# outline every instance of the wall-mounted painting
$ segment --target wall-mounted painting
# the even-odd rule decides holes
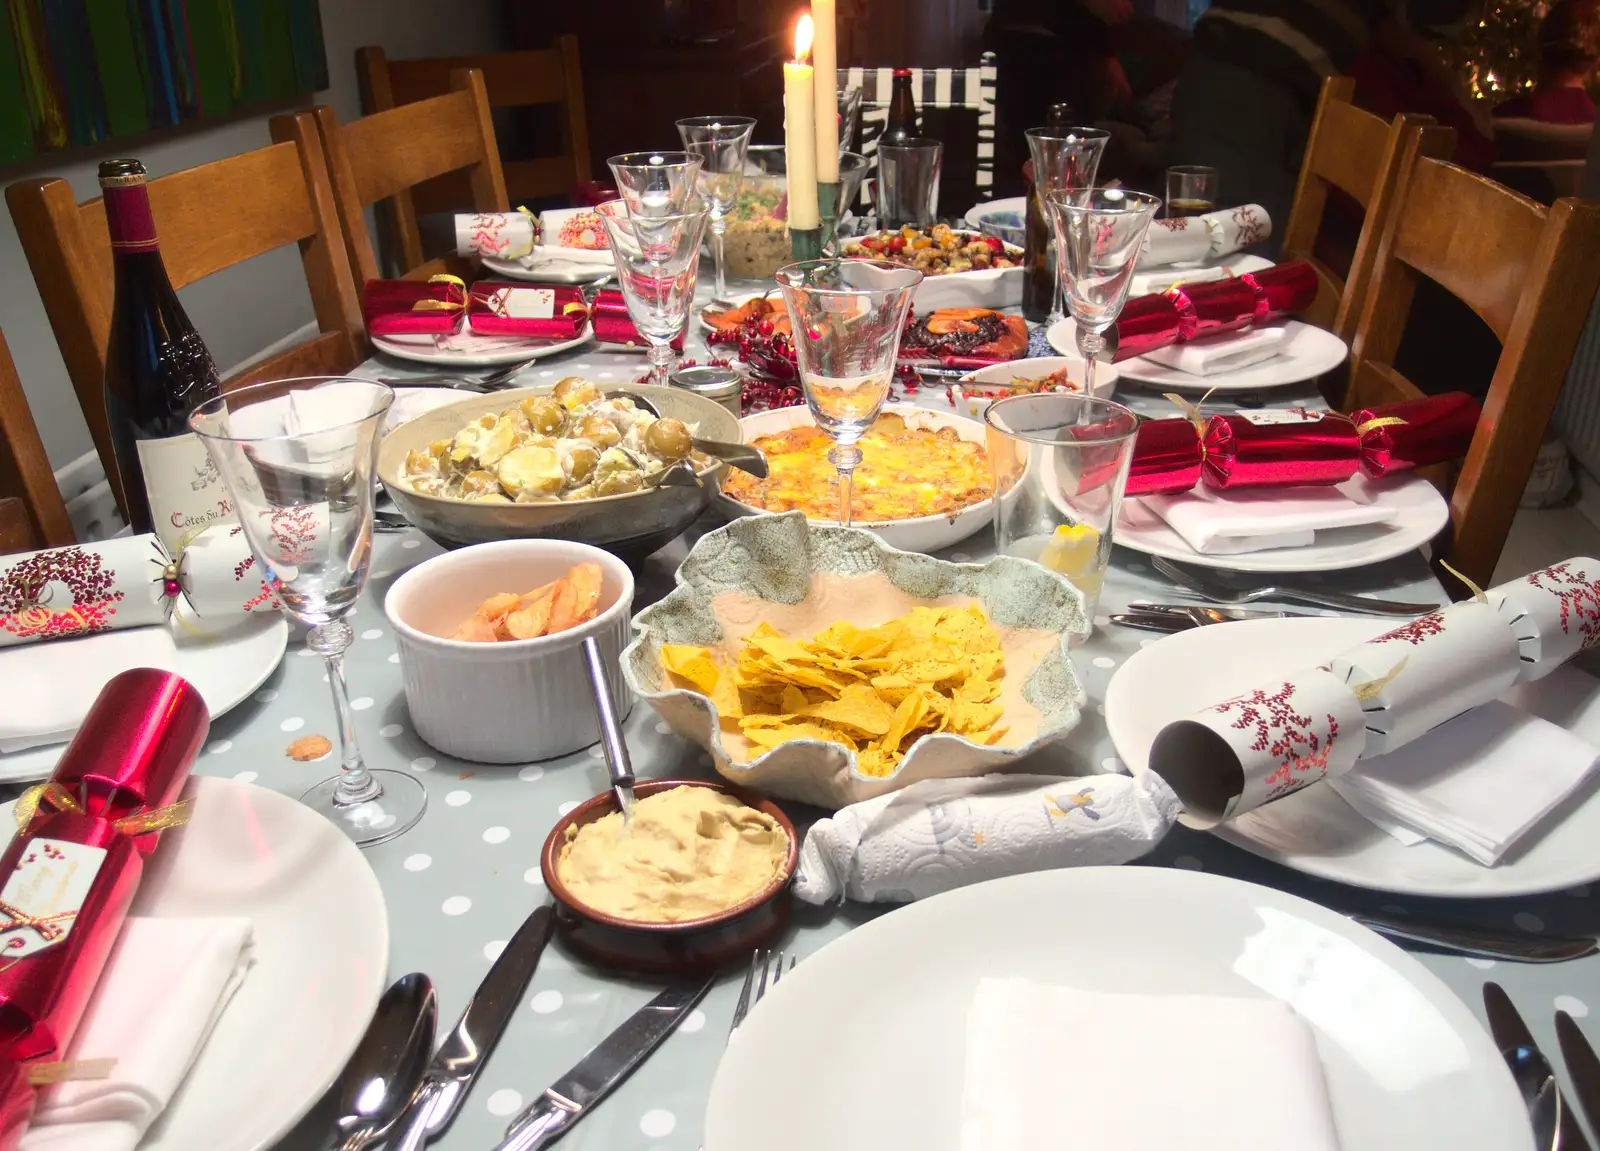
[[[328,76],[317,0],[0,0],[0,164],[222,115],[253,104],[283,100],[328,87]]]

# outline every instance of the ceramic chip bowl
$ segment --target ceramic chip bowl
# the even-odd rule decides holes
[[[1078,724],[1084,694],[1069,657],[1068,640],[1089,634],[1082,596],[1067,580],[1031,562],[1001,555],[983,565],[953,563],[894,549],[866,531],[808,524],[802,512],[744,517],[702,537],[679,568],[675,590],[633,618],[639,635],[621,654],[622,673],[632,691],[650,704],[677,733],[709,750],[717,771],[731,781],[764,794],[830,808],[869,799],[924,779],[978,776],[1011,767],[1024,756],[1067,735]],[[738,592],[773,605],[804,611],[815,576],[856,576],[879,572],[902,595],[923,602],[946,596],[976,600],[997,628],[1053,632],[1051,643],[1022,681],[1021,696],[1039,716],[1036,734],[1015,746],[986,746],[947,732],[920,737],[891,774],[879,778],[860,772],[854,752],[835,743],[812,739],[791,740],[745,762],[735,762],[725,745],[714,705],[706,695],[677,687],[661,667],[660,645],[668,643],[714,646],[738,637],[725,637],[712,603],[722,593]],[[835,621],[819,618],[803,640]],[[891,610],[879,623],[902,613]]]

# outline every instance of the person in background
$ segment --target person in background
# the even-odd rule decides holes
[[[1371,37],[1408,41],[1417,36],[1436,40],[1464,28],[1477,14],[1482,0],[1215,0],[1196,25],[1192,52],[1179,77],[1173,100],[1173,135],[1169,162],[1211,165],[1219,169],[1224,201],[1261,203],[1273,221],[1276,239],[1289,211],[1321,83],[1326,76],[1351,72]]]
[[[1494,109],[1495,118],[1526,118],[1552,124],[1593,124],[1596,119],[1596,105],[1586,89],[1600,55],[1600,0],[1558,0],[1543,20],[1539,34],[1539,72],[1533,90],[1503,102]]]

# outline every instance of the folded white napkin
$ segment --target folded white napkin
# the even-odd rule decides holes
[[[176,672],[177,651],[169,626],[164,624],[110,631],[76,639],[52,641],[8,647],[0,651],[0,752],[6,754],[32,747],[64,742],[76,731],[85,714],[107,682],[123,671],[143,666]]]
[[[1121,864],[1145,854],[1170,830],[1182,806],[1161,777],[1148,773],[1139,778],[1118,775],[1066,778],[1000,774],[976,778],[922,781],[896,792],[847,806],[812,826],[802,846],[793,890],[801,900],[819,905],[845,897],[862,901],[909,901],[977,882],[1025,872],[1070,866]]]
[[[1278,999],[1115,993],[1081,990],[1015,978],[982,977],[968,1012],[961,1151],[1054,1151],[1066,1147],[1113,1151],[1337,1151],[1338,1139],[1313,1030],[1286,1004]],[[1248,1106],[1239,1106],[1241,1086],[1251,1084]]]
[[[1270,359],[1278,355],[1287,339],[1286,329],[1282,325],[1225,333],[1188,343],[1156,349],[1144,354],[1146,360],[1197,376],[1208,376],[1236,370]]]
[[[1269,489],[1249,489],[1220,492],[1201,486],[1187,493],[1140,496],[1143,504],[1167,523],[1190,547],[1201,554],[1220,555],[1311,545],[1317,531],[1390,522],[1396,517],[1396,509],[1354,499],[1342,488],[1309,486]]]
[[[386,417],[385,433],[435,408],[460,401],[465,394],[449,388],[435,388],[423,387],[407,388],[400,386],[395,389],[395,399]]]
[[[1407,844],[1426,838],[1452,846],[1488,867],[1494,865],[1589,779],[1600,757],[1599,747],[1555,725],[1497,699],[1457,717],[1393,752],[1364,760],[1331,785],[1359,812]]]
[[[112,1059],[116,1061],[108,1079],[66,1081],[40,1090],[31,1126],[21,1144],[22,1151],[131,1151],[167,1106],[251,964],[251,923],[243,918],[176,919],[129,917],[66,1057],[73,1061]]]

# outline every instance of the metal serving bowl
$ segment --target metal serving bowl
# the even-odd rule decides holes
[[[700,488],[664,486],[655,489],[578,501],[504,504],[473,502],[415,493],[400,477],[407,452],[454,435],[468,420],[509,408],[528,396],[548,395],[554,385],[491,392],[433,409],[397,427],[383,439],[377,473],[397,506],[425,534],[447,547],[518,538],[560,538],[599,546],[626,558],[644,557],[682,533],[718,495],[727,465],[719,461],[699,471]],[[679,389],[621,383],[604,388],[646,399],[662,416],[680,419],[702,438],[736,443],[741,439],[739,422],[718,403]]]

